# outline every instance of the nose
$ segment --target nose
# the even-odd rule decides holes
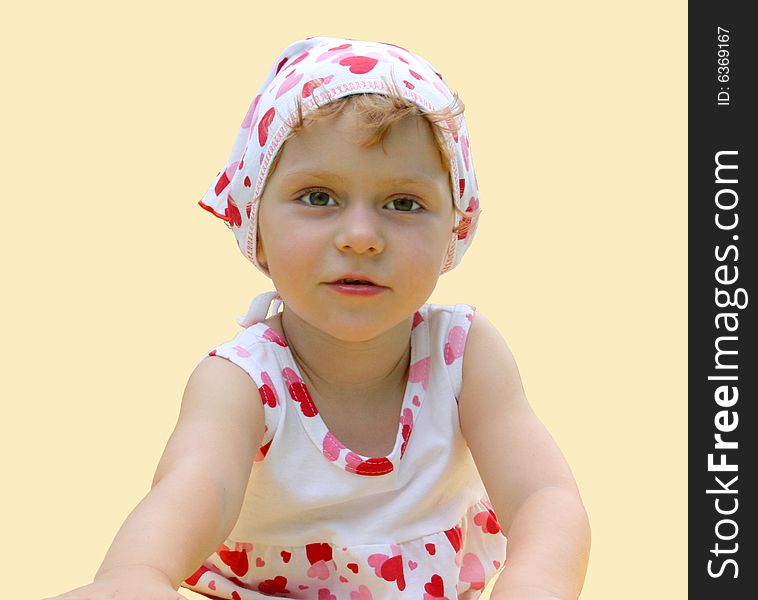
[[[384,249],[385,243],[381,225],[381,217],[377,215],[373,207],[358,203],[354,203],[343,210],[342,217],[339,221],[335,235],[335,244],[339,250],[372,255],[381,253]]]

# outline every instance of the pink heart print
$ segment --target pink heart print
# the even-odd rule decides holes
[[[280,335],[277,331],[269,327],[264,331],[263,336],[264,338],[277,344],[283,347],[287,347],[287,343]]]
[[[325,437],[322,444],[322,452],[327,459],[331,461],[336,461],[340,454],[341,450],[347,448],[330,432],[328,432]]]
[[[350,600],[373,600],[373,597],[369,589],[364,585],[360,585],[357,591],[351,591]]]
[[[251,353],[245,348],[241,346],[238,345],[233,348],[238,356],[242,358],[247,358],[251,356]]]
[[[482,564],[478,557],[472,553],[466,553],[463,557],[463,563],[460,572],[460,579],[471,584],[471,589],[481,590],[485,587],[484,576],[484,569]]]
[[[425,391],[428,387],[430,367],[430,357],[428,356],[411,365],[409,369],[408,381],[412,383],[420,383]]]
[[[445,363],[448,365],[452,364],[455,360],[463,356],[464,352],[467,335],[466,331],[460,326],[455,326],[449,331],[447,341],[444,346],[444,355]]]

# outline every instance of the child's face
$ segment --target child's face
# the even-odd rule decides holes
[[[337,117],[314,122],[284,143],[276,170],[268,178],[259,209],[258,262],[267,268],[286,306],[304,320],[336,338],[348,341],[361,341],[374,338],[411,316],[428,298],[436,284],[451,237],[454,222],[448,172],[443,168],[430,126],[422,117],[409,117],[394,126],[382,144],[369,148],[361,146],[360,120],[348,105]],[[376,283],[375,294],[349,293],[356,288],[342,288],[332,283],[349,275]]]

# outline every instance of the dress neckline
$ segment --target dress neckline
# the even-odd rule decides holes
[[[430,357],[429,352],[430,341],[426,318],[427,304],[414,314],[410,340],[410,361],[393,449],[385,456],[365,456],[350,449],[330,431],[314,403],[289,346],[279,333],[261,321],[252,326],[259,337],[275,346],[282,369],[281,374],[291,408],[296,412],[308,436],[327,460],[351,473],[367,476],[380,476],[389,474],[397,468],[405,452],[410,439],[414,423],[424,401],[429,380]]]

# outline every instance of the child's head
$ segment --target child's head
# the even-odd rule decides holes
[[[421,115],[407,114],[386,130],[381,143],[374,143],[365,115],[351,100],[335,114],[308,122],[289,138],[279,152],[276,168],[270,170],[257,213],[257,263],[269,273],[286,305],[299,317],[340,339],[357,341],[375,338],[381,331],[410,317],[428,298],[436,284],[450,243],[455,214],[447,162],[442,162],[431,124]],[[342,280],[371,281],[371,285],[339,285]]]
[[[280,170],[284,143],[321,124],[332,126],[350,115],[357,117],[349,122],[351,128],[368,134],[356,148],[381,150],[384,137],[411,124],[420,132],[427,126],[425,141],[430,141],[441,159],[454,207],[447,247],[441,261],[440,274],[457,265],[474,235],[479,212],[478,192],[469,148],[468,135],[457,98],[447,87],[442,78],[428,62],[400,47],[383,43],[321,37],[298,41],[288,47],[278,58],[244,119],[230,158],[201,202],[201,206],[224,220],[234,232],[243,254],[268,276],[268,269],[258,262],[259,208],[270,178]]]

